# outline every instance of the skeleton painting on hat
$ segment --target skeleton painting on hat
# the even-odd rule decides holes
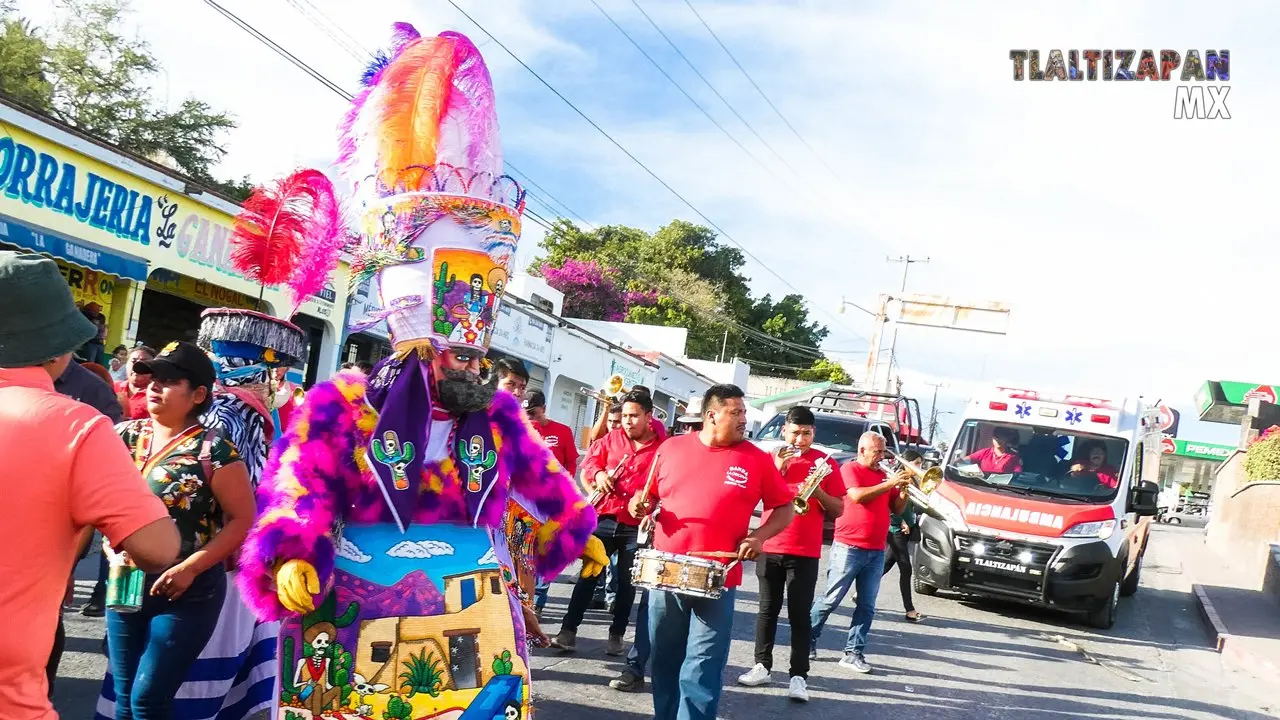
[[[270,457],[261,490],[260,516],[242,555],[241,587],[261,618],[282,620],[278,717],[337,717],[343,707],[364,709],[369,717],[460,718],[529,717],[529,669],[524,606],[518,601],[517,569],[527,563],[544,575],[556,575],[584,551],[595,525],[595,514],[529,426],[515,398],[486,387],[484,358],[519,237],[524,191],[503,173],[491,81],[479,52],[467,38],[451,31],[429,38],[400,23],[390,49],[373,63],[341,131],[340,161],[354,186],[363,240],[353,252],[352,283],[374,277],[394,351],[368,375],[347,371],[311,389]],[[307,634],[322,623],[334,628],[322,683],[297,674],[300,660],[319,652],[307,645]],[[503,530],[515,510],[530,515],[515,543]],[[363,678],[358,696],[350,679]]]

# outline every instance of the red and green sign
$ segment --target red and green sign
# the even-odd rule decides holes
[[[1195,400],[1200,412],[1200,419],[1207,422],[1238,423],[1245,415],[1249,401],[1254,398],[1271,403],[1277,403],[1277,391],[1273,385],[1230,381],[1207,381],[1196,393]]]
[[[1219,462],[1226,460],[1236,450],[1235,446],[1199,442],[1165,437],[1162,441],[1162,449],[1163,453],[1189,458],[1209,460]]]

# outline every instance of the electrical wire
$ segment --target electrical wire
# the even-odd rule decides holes
[[[729,234],[618,141],[517,55],[483,25],[476,20],[453,0],[448,0],[449,4],[474,25],[542,84],[644,171],[730,243],[740,249],[745,256],[753,260],[787,287],[803,297],[803,293]],[[857,336],[862,337],[838,319],[828,310],[822,308],[824,312],[847,330]]]
[[[765,101],[791,131],[810,152],[828,171],[833,177],[842,182],[843,180],[812,147],[755,81],[693,5],[690,0],[684,0],[686,4],[702,25]]]
[[[291,6],[307,19],[311,24],[331,39],[334,43],[357,61],[362,63],[367,62],[368,56],[362,56],[358,50],[352,48],[349,44],[339,37],[328,27],[304,8],[298,0],[286,0],[290,6]]]
[[[508,161],[504,161],[508,169],[522,177],[526,184],[538,190],[540,195],[555,203],[563,210],[563,214],[559,211],[555,211],[554,214],[570,216],[577,220],[589,230],[594,230],[595,226],[588,222],[583,217],[538,184],[526,173],[525,173]]]

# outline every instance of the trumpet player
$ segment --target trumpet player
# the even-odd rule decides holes
[[[880,465],[886,455],[885,437],[870,431],[860,436],[856,458],[840,468],[845,488],[844,508],[835,525],[835,536],[830,552],[824,595],[814,603],[811,615],[810,659],[816,658],[818,640],[829,616],[852,588],[856,586],[856,599],[840,667],[863,674],[873,671],[864,656],[883,572],[883,566],[891,513],[902,511],[907,501],[904,492],[911,476],[903,469],[890,477]]]
[[[896,565],[900,572],[899,582],[906,620],[915,623],[920,621],[923,617],[915,610],[912,597],[912,573],[911,544],[917,541],[918,533],[918,523],[914,505],[910,502],[906,502],[901,510],[892,513],[890,519],[889,533],[883,569],[884,576]],[[908,450],[899,456],[901,462],[910,465],[919,471],[923,472],[922,456],[914,450]],[[911,482],[916,483],[914,477]]]
[[[823,544],[824,515],[837,516],[842,511],[844,489],[836,464],[824,453],[813,448],[815,417],[809,408],[795,407],[788,411],[783,431],[785,444],[773,452],[774,461],[792,494],[798,497],[818,467],[824,464],[827,472],[807,500],[807,511],[797,515],[786,528],[763,544],[764,555],[756,561],[760,598],[755,631],[755,666],[738,678],[738,684],[759,687],[770,682],[777,625],[785,590],[791,637],[789,698],[799,702],[808,702],[807,679],[809,663],[810,609],[813,602]]]
[[[615,575],[618,585],[606,649],[608,656],[620,656],[624,652],[623,637],[628,626],[635,595],[630,572],[637,548],[639,520],[628,511],[628,505],[634,495],[642,489],[660,443],[651,426],[653,406],[650,395],[632,390],[621,401],[621,426],[593,445],[583,465],[584,482],[595,498],[598,520],[594,535],[603,542],[607,555],[617,554]],[[552,641],[552,646],[568,652],[576,649],[576,634],[601,577],[579,577],[576,584],[559,633]]]

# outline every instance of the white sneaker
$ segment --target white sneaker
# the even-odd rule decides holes
[[[791,700],[799,702],[809,702],[809,695],[807,689],[807,683],[804,678],[797,676],[792,676],[790,682],[788,696]]]
[[[752,687],[761,686],[767,684],[771,681],[771,671],[758,663],[747,672],[739,676],[737,682],[742,685]]]

